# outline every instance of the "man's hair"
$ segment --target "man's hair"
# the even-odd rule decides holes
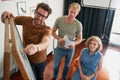
[[[48,4],[44,3],[39,3],[36,8],[35,11],[38,11],[39,8],[41,8],[48,12],[48,17],[52,12],[52,10]]]
[[[75,2],[74,2],[69,5],[69,9],[72,7],[76,7],[80,13],[81,8],[80,4]]]

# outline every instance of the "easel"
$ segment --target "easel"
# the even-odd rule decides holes
[[[10,80],[10,57],[11,53],[10,55],[11,52],[13,56],[17,64],[22,76],[24,79],[25,80],[36,80],[33,72],[28,59],[26,53],[23,52],[23,48],[22,41],[20,37],[19,32],[18,32],[16,27],[13,21],[13,20],[12,16],[10,19],[6,18],[5,21],[5,43],[4,43],[5,45],[4,50],[5,48],[4,53],[4,80]],[[10,44],[9,39],[11,36],[11,42]],[[12,34],[9,34],[9,30],[10,32]],[[11,43],[11,47],[10,49],[10,45]],[[10,27],[10,31],[9,29]]]

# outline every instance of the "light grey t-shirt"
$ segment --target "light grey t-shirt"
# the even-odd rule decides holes
[[[63,39],[64,35],[67,35],[70,41],[71,39],[71,41],[75,40],[78,34],[82,34],[82,26],[81,22],[76,19],[75,19],[73,23],[66,23],[65,18],[67,17],[65,16],[61,17],[57,18],[57,19],[54,26],[55,27],[58,29],[58,36],[62,37]],[[64,48],[63,46],[58,43],[57,47]]]

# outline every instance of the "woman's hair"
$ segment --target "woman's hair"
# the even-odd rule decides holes
[[[36,8],[35,11],[38,11],[39,8],[41,8],[48,12],[48,17],[52,12],[52,10],[48,4],[44,3],[39,3]]]
[[[81,8],[80,4],[75,2],[74,2],[69,5],[69,9],[72,7],[76,7],[80,13]]]
[[[90,37],[86,40],[85,44],[88,48],[90,42],[93,40],[95,40],[97,42],[98,46],[97,50],[100,50],[98,51],[102,50],[103,47],[102,42],[100,38],[96,36],[92,36]]]

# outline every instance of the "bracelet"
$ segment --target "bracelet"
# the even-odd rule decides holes
[[[37,53],[39,51],[39,47],[37,47]]]
[[[37,52],[41,51],[40,50],[39,46],[37,46]]]

